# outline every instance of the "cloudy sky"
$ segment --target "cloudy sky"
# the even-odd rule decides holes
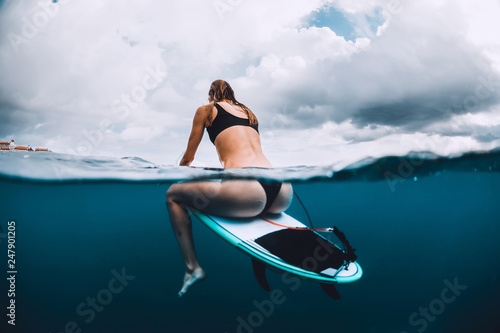
[[[17,144],[51,148],[55,152],[102,156],[138,156],[159,164],[174,164],[185,149],[193,115],[197,107],[206,103],[209,83],[221,77],[233,86],[237,98],[251,108],[259,118],[264,152],[275,166],[341,164],[364,157],[406,153],[410,151],[431,151],[441,154],[456,154],[465,151],[491,149],[500,145],[500,0],[421,0],[417,1],[393,0],[276,0],[96,1],[0,0],[0,141],[14,139]],[[196,156],[196,165],[219,165],[215,150],[206,135]]]

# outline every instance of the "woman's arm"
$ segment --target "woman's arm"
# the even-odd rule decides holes
[[[206,121],[207,119],[207,113],[205,107],[199,107],[196,112],[193,119],[192,129],[189,138],[187,148],[179,164],[181,166],[189,166],[194,159],[195,154],[198,147],[202,139]]]

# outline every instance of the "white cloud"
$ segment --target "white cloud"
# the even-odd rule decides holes
[[[238,98],[256,112],[260,120],[264,149],[272,160],[284,165],[331,163],[363,154],[387,154],[417,149],[419,140],[429,136],[437,138],[436,150],[443,152],[461,150],[456,145],[472,149],[490,147],[498,136],[497,127],[479,123],[488,118],[498,118],[500,59],[500,42],[496,35],[500,5],[494,0],[473,4],[469,1],[391,1],[373,0],[297,1],[202,1],[177,2],[67,1],[52,5],[49,11],[41,9],[38,0],[19,2],[6,1],[0,12],[0,109],[5,120],[0,126],[0,140],[15,136],[17,142],[49,147],[64,152],[87,146],[93,154],[136,155],[161,163],[174,163],[186,145],[194,110],[205,102],[210,81],[219,78],[230,80]],[[301,28],[302,19],[327,3],[342,11],[358,31],[365,31],[364,37],[351,42],[327,28]],[[196,159],[209,164],[218,161],[210,142],[203,142]],[[381,23],[375,29],[367,15]],[[150,78],[161,72],[167,73],[156,81]],[[14,33],[20,38],[13,42]]]

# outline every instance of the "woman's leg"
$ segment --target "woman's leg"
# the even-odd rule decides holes
[[[192,285],[204,279],[206,275],[197,260],[195,252],[191,226],[191,220],[186,208],[179,203],[175,201],[175,197],[170,195],[167,191],[167,206],[172,227],[177,240],[180,247],[185,265],[185,274],[182,288],[179,292],[177,296],[182,297]]]
[[[190,217],[185,207],[191,207],[209,214],[231,217],[249,217],[257,215],[263,210],[265,203],[265,193],[258,181],[234,180],[230,181],[186,182],[172,185],[167,192],[167,198],[166,202],[173,230],[180,247],[186,268],[183,286],[179,293],[179,297],[183,296],[191,286],[205,278],[205,273],[198,262],[195,251]]]

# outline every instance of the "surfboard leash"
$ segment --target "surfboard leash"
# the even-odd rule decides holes
[[[265,221],[274,225],[289,229],[298,230],[308,230],[312,231],[329,232],[334,232],[334,228],[318,228],[298,227],[293,227],[280,224],[276,222],[274,222],[261,216],[261,219]]]
[[[347,264],[356,260],[357,256],[355,253],[356,249],[353,249],[343,232],[336,227],[322,228],[314,228],[312,221],[308,212],[305,206],[296,192],[292,189],[295,196],[301,205],[308,218],[311,228],[305,227],[294,227],[283,225],[265,218],[262,215],[261,218],[263,220],[274,225],[289,229],[296,230],[306,230],[322,232],[333,232],[337,237],[342,242],[346,256],[346,264]]]
[[[311,228],[314,228],[312,221],[308,212],[305,206],[296,192],[292,187],[292,189],[293,193],[301,205],[304,211],[305,212],[311,226]]]
[[[306,230],[322,232],[335,232],[335,227],[331,228],[314,228],[312,221],[308,212],[305,206],[296,192],[292,189],[293,192],[295,196],[301,205],[304,211],[305,212],[311,226],[310,228],[308,227],[293,227],[280,224],[272,221],[261,216],[261,218],[265,221],[274,225],[289,229],[296,230]]]

